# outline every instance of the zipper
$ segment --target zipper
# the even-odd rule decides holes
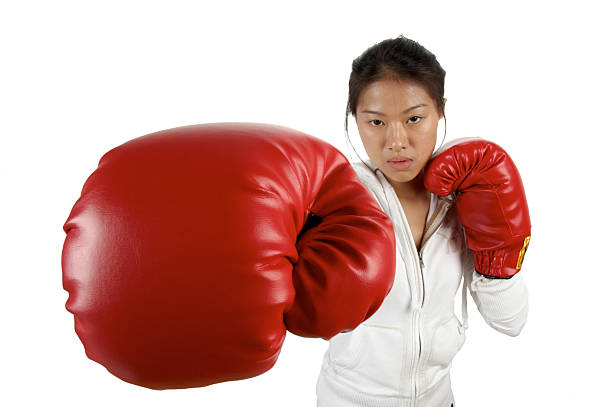
[[[446,209],[452,204],[451,200],[445,197],[438,197],[438,203],[430,220],[426,225],[423,235],[423,241],[421,245],[421,249],[417,252],[419,258],[420,268],[420,273],[422,284],[422,288],[421,309],[424,305],[425,294],[424,281],[424,276],[422,270],[424,267],[424,262],[422,257],[424,249],[426,245],[435,232],[438,230],[446,213]],[[416,244],[414,246],[416,249]]]
[[[419,308],[415,310],[413,321],[413,329],[418,339],[418,348],[417,352],[413,352],[414,355],[410,377],[411,383],[411,406],[416,406],[416,397],[418,393],[416,373],[421,362],[422,346],[421,330],[420,330],[422,315],[422,309],[424,305],[425,294],[424,277],[423,270],[425,266],[422,256],[425,247],[437,230],[441,227],[443,218],[446,214],[446,210],[452,202],[449,198],[439,197],[438,203],[430,220],[426,225],[423,236],[423,242],[420,250],[416,250],[416,245],[409,228],[410,226],[402,209],[405,222],[406,231],[410,237],[411,245],[414,252],[416,252],[419,260],[415,268],[417,272],[418,286],[418,292]],[[396,195],[396,197],[401,209],[401,204]],[[412,260],[416,259],[413,253]]]
[[[426,225],[423,236],[423,241],[421,245],[421,249],[417,252],[419,260],[419,269],[420,281],[422,286],[422,290],[421,303],[420,302],[421,309],[424,305],[425,293],[423,269],[424,267],[424,262],[422,258],[422,253],[425,246],[429,240],[431,235],[428,235],[428,233],[431,229],[432,224],[437,221],[437,218],[441,212],[442,206],[439,201],[435,209],[434,213]],[[416,243],[414,247],[416,248]]]
[[[411,396],[411,406],[416,406],[417,385],[416,372],[421,361],[422,343],[420,330],[421,318],[421,311],[424,304],[424,279],[422,270],[425,266],[422,257],[422,253],[428,242],[442,224],[441,221],[446,214],[446,209],[452,204],[453,200],[446,197],[440,197],[430,221],[426,225],[423,236],[423,242],[421,246],[421,250],[417,250],[407,219],[400,201],[395,191],[382,174],[382,171],[379,180],[383,186],[383,191],[387,200],[387,205],[391,211],[386,192],[387,188],[391,190],[404,222],[404,227],[410,239],[411,247],[419,259],[418,264],[415,260],[414,253],[411,257],[417,271],[416,277],[419,281],[417,287],[418,291],[416,299],[420,299],[420,305],[413,315],[413,330],[417,333],[418,341],[418,353],[413,351],[413,361],[410,378]],[[401,376],[405,377],[402,372]]]
[[[423,243],[419,252],[419,256],[423,250],[425,245],[429,239],[435,232],[441,224],[440,222],[446,214],[446,209],[451,205],[453,201],[446,197],[438,197],[438,204],[435,209],[429,222],[426,226],[424,232],[423,239]],[[435,224],[435,230],[431,230]]]

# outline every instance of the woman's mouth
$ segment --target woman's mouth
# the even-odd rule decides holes
[[[405,159],[400,161],[396,160],[392,161],[392,160],[387,161],[390,166],[395,169],[400,170],[406,169],[410,167],[414,161],[409,159]]]

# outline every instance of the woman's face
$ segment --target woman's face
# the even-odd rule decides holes
[[[410,196],[410,192],[419,189],[422,185],[412,186],[405,183],[415,180],[430,158],[436,145],[438,121],[444,116],[438,110],[434,100],[430,98],[424,87],[416,83],[386,79],[374,82],[365,87],[360,94],[356,110],[356,120],[360,136],[367,154],[374,165],[380,169],[399,195],[404,191]],[[407,165],[393,165],[388,161],[396,157],[408,158]]]

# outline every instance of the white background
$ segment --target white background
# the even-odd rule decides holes
[[[153,391],[122,382],[86,356],[73,327],[73,316],[63,308],[68,294],[62,289],[60,257],[65,235],[61,228],[85,181],[104,152],[128,140],[154,131],[196,123],[231,121],[251,121],[285,125],[321,137],[349,154],[342,127],[352,60],[373,43],[402,34],[432,50],[446,71],[448,139],[470,136],[486,137],[504,146],[519,167],[527,194],[533,227],[531,244],[522,269],[530,291],[530,315],[522,334],[512,339],[487,327],[470,300],[470,327],[466,344],[455,359],[452,371],[453,390],[459,406],[609,405],[611,268],[610,263],[610,122],[610,14],[597,2],[519,2],[347,1],[306,2],[62,1],[4,1],[0,7],[0,157],[2,312],[0,405],[15,406],[55,403],[63,406],[154,405],[193,406],[315,406],[315,383],[327,342],[321,339],[304,339],[288,333],[279,361],[269,372],[251,379],[186,390]],[[356,147],[360,141],[353,125],[350,136]]]

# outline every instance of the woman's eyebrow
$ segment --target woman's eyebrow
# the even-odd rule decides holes
[[[424,106],[427,106],[427,104],[422,104],[424,103],[416,105],[404,110],[402,113],[406,113],[413,109]],[[361,113],[370,113],[377,114],[382,116],[386,116],[384,113],[376,111],[370,110],[362,110]]]

